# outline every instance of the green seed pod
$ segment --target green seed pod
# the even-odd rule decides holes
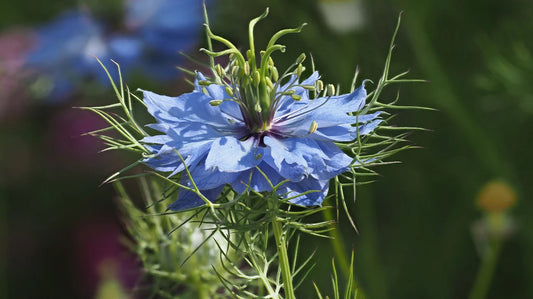
[[[201,80],[197,82],[199,83],[198,84],[201,86],[205,86],[203,87],[211,85],[211,82],[206,80]]]
[[[294,94],[292,94],[291,97],[296,101],[300,101],[301,100],[301,96]]]

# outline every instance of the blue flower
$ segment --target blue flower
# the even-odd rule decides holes
[[[164,0],[140,0],[126,2],[124,26],[128,29],[126,33],[115,33],[110,31],[89,15],[78,11],[68,11],[37,31],[37,41],[28,56],[26,66],[37,71],[47,84],[42,89],[40,96],[50,101],[60,101],[68,96],[87,78],[95,78],[104,86],[108,86],[108,77],[94,57],[98,57],[107,68],[113,68],[112,60],[120,64],[122,72],[125,76],[133,71],[138,71],[147,77],[162,80],[168,80],[176,77],[178,73],[175,67],[182,61],[179,52],[189,50],[197,41],[202,25],[202,2],[195,0],[182,0],[178,1]]]
[[[330,179],[349,170],[355,161],[340,149],[334,142],[349,142],[374,130],[381,121],[378,117],[380,113],[366,114],[357,113],[364,106],[367,94],[363,85],[351,93],[335,96],[325,96],[311,99],[308,86],[313,86],[320,77],[316,72],[301,83],[296,75],[291,76],[285,84],[277,83],[270,91],[271,97],[266,110],[258,108],[248,96],[243,85],[215,83],[209,81],[199,72],[197,76],[194,91],[175,97],[159,95],[149,91],[143,91],[144,100],[149,112],[158,122],[148,126],[164,134],[146,137],[142,140],[154,156],[143,160],[146,164],[157,171],[169,173],[169,177],[181,172],[186,168],[179,156],[183,157],[195,183],[205,197],[213,202],[227,183],[237,192],[244,193],[247,187],[258,192],[273,191],[265,176],[275,185],[286,180],[276,192],[281,198],[288,198],[291,203],[303,206],[320,205],[327,194]],[[193,192],[181,190],[176,201],[168,207],[172,210],[182,210],[200,206],[205,203]],[[190,185],[187,175],[181,174],[181,184]]]
[[[202,2],[197,0],[182,0],[178,1],[170,0],[137,0],[127,2],[125,21],[126,27],[143,43],[143,59],[139,63],[143,70],[151,76],[155,76],[159,79],[166,80],[175,78],[177,74],[175,66],[181,62],[179,51],[186,51],[195,45],[201,32],[203,21]]]
[[[103,78],[101,68],[95,60],[89,54],[101,57],[107,57],[107,47],[104,40],[101,27],[88,16],[78,12],[67,12],[52,22],[42,27],[37,33],[37,40],[35,46],[28,55],[27,66],[37,70],[46,75],[50,82],[47,95],[52,99],[59,99],[69,94],[75,86],[76,81],[80,81],[83,77],[88,75],[99,76]]]

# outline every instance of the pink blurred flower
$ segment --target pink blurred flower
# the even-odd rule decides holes
[[[34,36],[30,31],[23,29],[11,29],[0,34],[0,122],[15,118],[24,112],[28,105],[27,94],[28,96],[28,89],[23,80],[29,76],[29,71],[23,68],[26,60],[26,55],[34,42]]]

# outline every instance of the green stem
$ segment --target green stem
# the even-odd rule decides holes
[[[273,232],[275,237],[277,253],[278,253],[279,267],[281,268],[284,285],[285,294],[287,299],[295,299],[294,288],[292,282],[292,277],[289,260],[288,256],[287,247],[285,236],[282,230],[280,222],[275,218],[272,221]]]
[[[329,232],[330,236],[332,237],[331,242],[335,255],[335,259],[338,260],[340,267],[342,272],[345,277],[349,277],[350,273],[349,264],[347,256],[345,252],[345,245],[342,234],[339,233],[339,227],[336,229]],[[337,220],[334,215],[331,209],[325,209],[324,212],[324,219],[327,221],[333,221]]]
[[[200,282],[197,282],[195,285],[195,289],[198,297],[196,298],[203,299],[207,299],[211,298],[210,293],[209,295],[209,290],[208,286]]]
[[[486,298],[492,279],[499,255],[503,244],[503,240],[497,240],[492,242],[486,253],[484,255],[482,263],[478,272],[476,280],[469,297],[471,299],[481,299]]]

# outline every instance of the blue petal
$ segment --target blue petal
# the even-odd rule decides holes
[[[198,72],[194,83],[194,91],[199,92],[203,93],[203,91],[204,87],[210,97],[216,100],[230,99],[231,97],[226,93],[225,88],[224,86],[216,84],[211,84],[205,87],[200,85],[198,81],[203,81],[207,80],[205,76],[200,72]]]
[[[277,91],[278,93],[285,92],[289,90],[294,90],[294,94],[301,97],[301,101],[305,102],[309,101],[309,90],[305,89],[300,86],[294,86],[289,88],[290,85],[299,84],[296,81],[297,77],[294,75],[292,75],[287,83],[280,87]],[[290,106],[295,103],[294,99],[289,96],[281,96],[279,100],[278,107],[276,111],[275,116],[276,117],[280,116],[287,112]],[[312,75],[298,85],[314,85],[316,81],[320,78],[319,74],[316,70]]]
[[[190,143],[185,146],[178,149],[169,145],[157,146],[153,146],[151,150],[157,156],[143,160],[143,163],[158,171],[165,172],[172,172],[169,177],[184,170],[185,168],[179,156],[180,154],[188,167],[194,167],[199,161],[205,157],[211,145],[212,141],[206,140],[208,141],[203,141],[194,143]]]
[[[222,172],[216,169],[212,168],[205,168],[205,162],[202,162],[192,169],[191,174],[195,184],[200,189],[212,189],[216,187],[224,186],[225,184],[233,182],[239,175],[241,173],[235,172]],[[187,183],[188,187],[190,185],[189,178],[186,178]],[[182,176],[187,176],[186,174],[182,174]]]
[[[206,80],[206,77],[202,73],[198,72],[194,83],[195,91],[203,93],[204,88],[209,96],[214,100],[227,100],[221,103],[218,107],[221,112],[232,118],[232,120],[237,120],[242,122],[243,120],[242,114],[238,104],[232,100],[227,99],[232,99],[227,93],[224,86],[215,84],[211,84],[206,87],[201,86],[198,81]]]
[[[146,103],[149,113],[153,115],[159,122],[166,123],[200,123],[204,125],[209,125],[231,131],[233,128],[238,129],[243,126],[242,122],[234,119],[229,120],[227,115],[224,114],[219,107],[215,107],[209,104],[213,98],[203,93],[198,92],[194,92],[183,94],[178,97],[171,97],[159,95],[149,91],[143,91],[144,97],[143,101]]]
[[[302,151],[306,151],[299,140],[304,138],[296,138],[278,139],[265,136],[264,138],[264,142],[267,146],[264,150],[265,155],[262,159],[279,172],[281,176],[292,181],[299,181],[309,174],[308,164],[306,159],[302,155]]]
[[[375,120],[359,127],[359,134],[362,135],[366,135],[375,130],[377,127],[383,120]]]
[[[309,158],[314,159],[309,163],[313,166],[313,171],[312,175],[320,180],[328,180],[348,170],[351,163],[352,163],[353,159],[347,155],[341,150],[332,142],[326,142],[316,141],[317,145],[324,154],[327,157],[322,159],[315,155]]]
[[[196,193],[186,190],[181,189],[179,192],[177,200],[173,203],[168,206],[169,210],[177,211],[181,211],[196,208],[205,205],[205,201],[200,198]],[[214,202],[222,190],[224,186],[216,188],[207,190],[201,190],[202,195],[208,199],[209,201]]]
[[[183,109],[184,102],[179,99],[179,97],[172,97],[161,95],[148,91],[142,90],[143,94],[143,101],[147,106],[148,112],[153,116],[160,122],[169,122],[174,123],[179,121],[179,118],[177,116],[170,113],[171,110],[179,109]]]
[[[328,141],[347,142],[356,139],[358,134],[362,136],[367,134],[374,130],[383,120],[376,119],[382,112],[376,112],[372,114],[363,115],[359,115],[354,118],[359,126],[355,126],[350,124],[344,124],[336,126],[326,127],[320,127],[312,134],[309,137],[316,140]]]
[[[304,100],[297,102],[293,102],[290,106],[290,112],[285,113],[285,115],[276,115],[274,128],[284,134],[292,136],[301,136],[307,134],[313,121],[317,122],[318,128],[322,128],[346,124],[360,123],[364,121],[365,115],[354,116],[347,114],[359,110],[364,106],[364,102],[366,98],[366,91],[363,85],[351,93],[339,96],[324,97],[313,100]]]
[[[266,176],[270,182],[268,182],[264,175],[255,168],[239,173],[239,176],[231,184],[234,190],[241,194],[245,191],[247,187],[258,192],[271,191],[272,189],[270,183],[274,186],[280,183],[283,179],[276,170],[271,167],[265,162],[261,162],[258,167]]]
[[[313,178],[309,178],[296,183],[290,182],[285,184],[280,188],[278,193],[284,193],[286,198],[296,197],[289,200],[291,203],[303,206],[314,206],[321,205],[324,199],[327,195],[329,187],[329,180],[317,180]],[[309,193],[303,194],[305,192]]]
[[[223,172],[237,172],[249,169],[260,163],[261,151],[255,146],[255,142],[252,137],[244,141],[243,142],[232,136],[225,136],[214,141],[205,162],[206,168],[217,168]]]

